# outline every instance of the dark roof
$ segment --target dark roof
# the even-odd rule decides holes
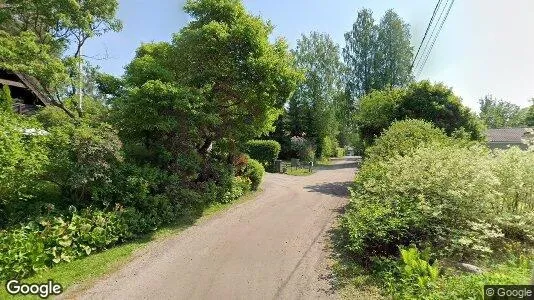
[[[487,132],[487,136],[488,142],[517,143],[522,143],[529,128],[502,128],[500,129],[489,129]]]
[[[51,99],[43,87],[36,78],[20,73],[16,72],[12,72],[4,69],[0,69],[0,86],[5,84],[11,88],[12,96],[15,98],[19,98],[25,100],[26,104],[29,104],[41,106],[46,106],[52,104],[52,100]]]
[[[15,73],[20,80],[25,84],[27,88],[31,90],[35,95],[42,103],[44,106],[49,105],[51,104],[51,100],[44,90],[44,89],[38,80],[34,77],[19,73]]]

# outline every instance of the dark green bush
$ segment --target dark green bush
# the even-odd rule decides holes
[[[248,178],[249,178],[251,182],[251,186],[252,190],[257,190],[261,182],[265,172],[265,170],[261,163],[253,159],[249,159],[245,168],[244,173],[243,175]]]
[[[110,125],[104,124],[94,127],[84,124],[77,125],[68,124],[63,126],[57,126],[49,129],[50,133],[48,141],[49,154],[48,159],[50,160],[44,178],[56,184],[61,189],[64,198],[68,200],[68,204],[87,206],[92,204],[93,195],[96,190],[110,182],[113,170],[123,161],[121,150],[122,144],[117,134]]]
[[[360,99],[358,111],[356,118],[360,134],[367,146],[372,144],[377,137],[396,120],[413,119],[422,119],[432,123],[437,127],[444,130],[448,136],[452,136],[459,131],[463,131],[471,140],[482,140],[484,136],[484,127],[481,121],[465,106],[461,103],[461,99],[453,93],[452,89],[440,84],[432,84],[428,80],[410,84],[407,88],[399,89],[373,91]]]
[[[281,147],[279,143],[273,140],[252,140],[247,142],[244,146],[244,152],[248,154],[252,158],[260,162],[265,168],[269,169],[273,166],[274,160],[278,159],[278,156],[281,150]]]

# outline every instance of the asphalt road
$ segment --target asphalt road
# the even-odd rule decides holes
[[[69,298],[86,299],[321,299],[338,298],[331,283],[330,258],[328,232],[347,201],[347,187],[354,177],[356,164],[354,158],[338,159],[331,166],[323,167],[311,176],[299,177],[277,174],[267,174],[262,187],[264,191],[253,200],[236,206],[226,212],[163,241],[149,246],[142,254],[123,267],[77,295],[70,295]]]

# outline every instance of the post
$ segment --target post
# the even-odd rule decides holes
[[[78,66],[79,76],[79,89],[78,87],[79,93],[78,108],[79,114],[82,114],[83,108],[82,104],[83,98],[83,81],[82,70],[83,72],[82,63],[82,47],[80,47],[79,56]]]

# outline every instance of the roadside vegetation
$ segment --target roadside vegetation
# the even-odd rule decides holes
[[[380,295],[401,299],[483,299],[483,284],[527,284],[530,279],[534,254],[534,178],[531,173],[534,166],[534,151],[522,151],[517,149],[490,151],[486,146],[475,141],[447,136],[445,132],[422,120],[407,120],[393,123],[366,151],[366,158],[351,190],[351,201],[342,219],[338,240],[338,247],[346,261],[339,266],[340,277],[351,268],[355,268],[357,276],[369,277],[368,281],[379,287]]]
[[[339,290],[346,298],[387,299],[484,299],[483,284],[528,284],[534,260],[534,179],[532,172],[534,165],[534,150],[522,151],[517,148],[491,151],[486,145],[485,134],[486,127],[517,126],[529,126],[529,113],[534,107],[524,109],[487,97],[481,101],[481,115],[477,116],[461,103],[461,99],[447,86],[426,81],[412,82],[409,71],[411,59],[403,60],[403,54],[413,57],[412,48],[401,53],[384,51],[381,36],[387,40],[409,40],[409,27],[388,11],[379,25],[375,25],[370,10],[361,10],[353,27],[346,35],[345,62],[350,70],[359,70],[368,72],[349,72],[346,77],[356,96],[350,120],[364,150],[364,160],[351,188],[350,202],[333,236],[338,259],[334,269]],[[396,65],[386,77],[373,62],[390,58]],[[379,78],[408,78],[403,80],[382,85]],[[391,22],[397,26],[391,27],[383,25]],[[400,33],[393,28],[405,28]],[[354,39],[361,41],[354,46]]]
[[[283,38],[272,39],[273,24],[247,12],[240,0],[186,0],[184,10],[192,20],[166,42],[153,42],[140,45],[121,77],[103,74],[81,54],[87,40],[123,28],[117,17],[118,0],[81,1],[15,0],[0,4],[0,71],[20,73],[39,81],[38,87],[52,104],[29,115],[16,114],[12,109],[18,100],[4,84],[0,94],[0,280],[53,277],[68,285],[108,273],[107,262],[128,258],[157,232],[186,227],[205,215],[222,210],[259,188],[266,171],[274,173],[277,159],[302,165],[285,173],[298,176],[310,175],[308,164],[327,165],[330,159],[352,153],[365,157],[351,188],[351,197],[334,240],[339,256],[335,269],[339,285],[352,296],[404,299],[481,299],[483,284],[527,283],[534,258],[534,150],[522,151],[515,149],[490,151],[485,144],[485,130],[491,128],[534,126],[534,104],[524,109],[489,95],[480,100],[480,115],[471,112],[449,86],[424,80],[416,82],[411,70],[414,56],[410,26],[390,9],[377,21],[370,10],[361,9],[353,26],[345,35],[346,44],[340,48],[328,34],[316,32],[302,34],[293,50]],[[80,273],[89,267],[93,271],[86,276]]]
[[[9,7],[12,15],[2,15],[2,38],[9,42],[0,44],[1,68],[34,76],[39,79],[57,104],[40,110],[33,116],[20,116],[11,111],[14,100],[6,86],[2,89],[0,120],[2,128],[0,154],[0,280],[28,277],[51,268],[143,237],[160,228],[186,220],[196,220],[207,210],[216,210],[258,188],[268,164],[250,158],[239,148],[250,140],[268,132],[301,77],[284,40],[268,41],[272,27],[262,20],[247,13],[240,1],[188,1],[184,7],[194,21],[174,35],[172,42],[147,43],[140,46],[122,79],[95,72],[70,73],[69,59],[80,61],[83,57],[67,53],[73,45],[69,40],[56,35],[57,24],[76,41],[79,33],[89,37],[120,28],[120,22],[115,19],[118,2],[110,0],[96,6],[84,7],[79,12],[91,26],[66,21],[57,11],[68,10],[68,4],[58,3],[51,6],[13,2]],[[95,89],[81,93],[76,84],[80,76]],[[24,26],[19,23],[35,19],[39,27]],[[97,32],[82,32],[103,24],[109,25]],[[46,53],[33,58],[29,50]],[[40,39],[35,33],[45,34],[46,38]],[[21,48],[21,43],[31,49]]]

